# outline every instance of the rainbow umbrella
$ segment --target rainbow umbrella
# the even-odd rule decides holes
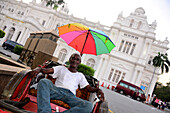
[[[81,55],[84,54],[100,55],[101,54],[110,53],[111,51],[115,46],[113,42],[110,39],[104,32],[97,30],[91,29],[79,23],[71,23],[73,24],[69,24],[59,27],[58,26],[59,33],[59,37],[61,37],[67,44],[75,49],[80,52]]]

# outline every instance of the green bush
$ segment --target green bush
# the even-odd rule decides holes
[[[3,38],[5,36],[5,32],[4,31],[0,29],[0,38]]]
[[[19,45],[16,45],[14,49],[14,53],[20,55],[23,49],[23,46]]]
[[[85,75],[94,76],[94,74],[95,70],[92,68],[84,64],[80,64],[78,67],[77,71],[83,73]],[[67,68],[70,64],[69,61],[68,61],[65,63],[65,64]]]
[[[81,63],[78,67],[78,72],[80,72],[84,74],[85,75],[94,76],[94,74],[95,70],[92,68],[86,65],[82,64]]]

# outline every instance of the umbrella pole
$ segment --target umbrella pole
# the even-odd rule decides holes
[[[82,56],[82,53],[84,49],[84,47],[86,43],[90,30],[88,30],[84,44],[80,55]]]

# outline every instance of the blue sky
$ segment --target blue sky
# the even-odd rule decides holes
[[[159,40],[163,41],[167,36],[169,41],[170,41],[170,0],[64,0],[69,8],[69,14],[74,14],[72,15],[81,18],[85,18],[90,21],[97,22],[99,21],[100,23],[105,25],[110,26],[116,21],[118,15],[122,10],[123,12],[123,16],[125,17],[129,16],[130,13],[135,11],[136,8],[141,7],[145,10],[145,14],[147,17],[149,25],[150,24],[154,21],[156,20],[157,22],[157,27],[155,32],[156,34],[156,39]],[[170,73],[162,75],[161,75],[159,81],[164,83],[164,84],[169,81],[170,81]],[[169,57],[170,60],[170,50],[168,51]],[[22,0],[27,2],[32,0]],[[37,0],[38,3],[41,0]],[[170,47],[170,43],[169,46],[167,47]]]

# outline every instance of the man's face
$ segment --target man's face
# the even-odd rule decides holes
[[[81,62],[81,57],[77,54],[73,54],[70,58],[70,67],[72,67],[77,68],[78,66]]]

